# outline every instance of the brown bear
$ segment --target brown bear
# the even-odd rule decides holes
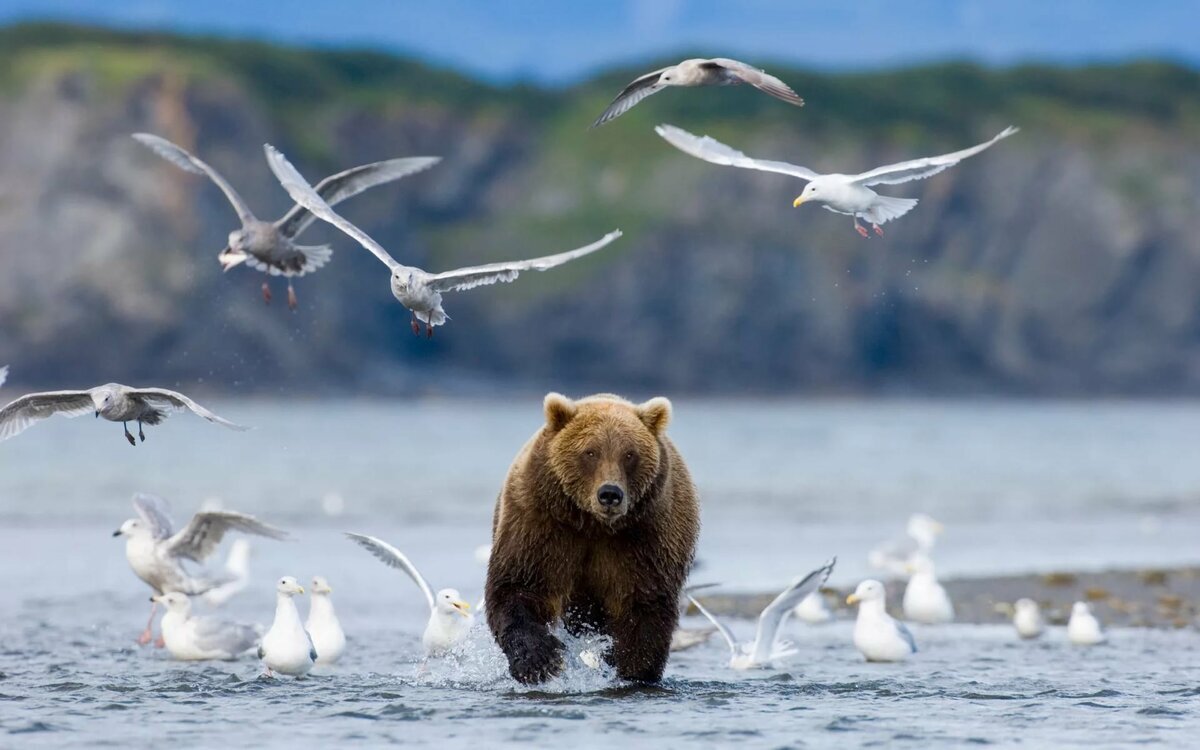
[[[623,680],[650,683],[659,681],[666,665],[671,637],[678,620],[678,601],[691,564],[699,530],[698,500],[687,467],[666,433],[672,407],[666,398],[655,398],[638,405],[614,395],[602,394],[575,401],[553,392],[544,398],[545,425],[525,444],[511,466],[494,511],[492,551],[489,562],[485,597],[489,627],[508,659],[511,675],[524,684],[538,683],[557,675],[563,668],[563,643],[550,631],[561,620],[570,633],[596,632],[611,635],[612,647],[606,657]]]

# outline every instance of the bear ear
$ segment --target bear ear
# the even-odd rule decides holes
[[[645,402],[636,407],[637,414],[643,423],[656,435],[663,435],[670,420],[672,407],[670,401],[664,397],[656,397]]]
[[[575,415],[577,407],[572,400],[556,392],[551,392],[544,398],[544,409],[547,425],[551,430],[556,432],[562,429]]]

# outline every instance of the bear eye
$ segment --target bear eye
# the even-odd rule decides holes
[[[627,450],[624,457],[627,461],[631,461],[635,458],[635,454],[633,450]]]
[[[594,459],[596,456],[596,451],[592,449],[588,449],[584,451],[584,456],[589,459]]]

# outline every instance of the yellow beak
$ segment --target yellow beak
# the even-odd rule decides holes
[[[798,207],[803,203],[807,202],[807,198],[803,196],[798,196],[793,203],[793,207]]]
[[[470,606],[467,602],[459,600],[452,603],[455,608],[462,616],[467,617],[469,614]]]
[[[302,586],[298,586],[298,593],[301,594],[305,594],[305,590]]]
[[[846,605],[854,605],[860,601],[859,597],[855,594],[849,594],[846,599]]]

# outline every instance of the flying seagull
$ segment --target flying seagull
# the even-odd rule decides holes
[[[613,231],[594,243],[574,250],[527,260],[494,263],[432,274],[419,268],[400,264],[381,246],[360,229],[333,211],[284,156],[268,143],[264,147],[271,169],[292,198],[320,218],[334,225],[372,253],[391,270],[391,289],[393,294],[413,315],[411,324],[414,334],[420,334],[420,321],[425,324],[428,337],[432,337],[434,327],[443,324],[449,319],[442,307],[442,292],[469,290],[479,286],[516,280],[520,272],[529,270],[544,271],[599,250],[622,235],[620,231]]]
[[[792,644],[778,639],[778,633],[786,617],[797,604],[824,584],[836,563],[836,556],[825,562],[821,567],[796,580],[770,603],[759,615],[755,640],[748,644],[737,644],[731,631],[695,599],[689,591],[688,596],[694,606],[717,628],[728,644],[731,652],[729,667],[738,670],[770,667],[775,663],[799,653]]]
[[[457,590],[448,588],[435,592],[407,557],[395,547],[375,537],[347,532],[347,537],[361,546],[386,565],[401,570],[415,582],[422,592],[430,609],[430,616],[422,638],[422,643],[426,656],[435,656],[447,652],[465,637],[473,622],[469,604],[463,600]]]
[[[132,498],[137,517],[124,521],[113,536],[126,538],[125,555],[134,573],[158,594],[178,592],[190,595],[202,594],[226,582],[227,578],[192,574],[184,567],[185,561],[203,562],[215,551],[226,533],[236,531],[277,539],[287,539],[286,533],[249,515],[232,511],[203,511],[194,515],[182,530],[175,532],[165,500],[140,492]],[[152,610],[145,630],[139,640],[143,644],[149,642],[156,603]]]
[[[328,245],[311,246],[299,245],[294,241],[313,221],[313,215],[301,206],[294,206],[280,219],[270,222],[257,219],[243,199],[215,169],[180,147],[163,138],[148,133],[135,133],[133,137],[179,168],[192,173],[206,175],[221,189],[238,214],[242,227],[229,233],[228,246],[219,253],[218,258],[225,272],[242,263],[264,273],[288,278],[288,306],[295,311],[297,302],[292,279],[320,269],[331,258],[332,250]],[[317,186],[316,190],[328,204],[333,205],[373,187],[425,170],[440,161],[440,157],[414,157],[383,161],[355,167],[325,178]],[[263,299],[269,304],[271,297],[269,285],[265,280],[262,285]]]
[[[714,58],[708,59],[694,58],[642,75],[627,85],[593,124],[594,128],[620,116],[647,97],[667,87],[721,86],[726,85],[748,84],[772,96],[796,106],[803,106],[805,101],[781,80],[743,62],[726,58]]]
[[[876,194],[869,186],[881,184],[897,184],[932,176],[1018,132],[1018,128],[1010,126],[989,141],[963,150],[938,156],[922,158],[879,167],[859,174],[820,174],[808,168],[784,162],[754,159],[710,137],[700,137],[676,127],[664,124],[656,127],[656,132],[675,147],[688,154],[711,163],[790,175],[809,182],[792,204],[797,207],[807,202],[815,202],[831,212],[852,216],[855,230],[864,238],[870,236],[868,230],[857,221],[860,217],[869,222],[877,235],[883,236],[882,224],[904,215],[918,203],[916,199],[897,198]]]
[[[249,428],[230,422],[208,410],[181,393],[162,388],[136,388],[114,383],[110,383],[85,390],[55,391],[30,394],[16,399],[0,410],[0,441],[6,440],[24,431],[36,422],[57,414],[70,418],[92,413],[109,421],[122,423],[125,428],[124,435],[132,446],[138,444],[126,426],[130,420],[138,423],[138,438],[145,441],[142,425],[159,425],[167,416],[167,410],[188,410],[210,422],[241,432]]]

